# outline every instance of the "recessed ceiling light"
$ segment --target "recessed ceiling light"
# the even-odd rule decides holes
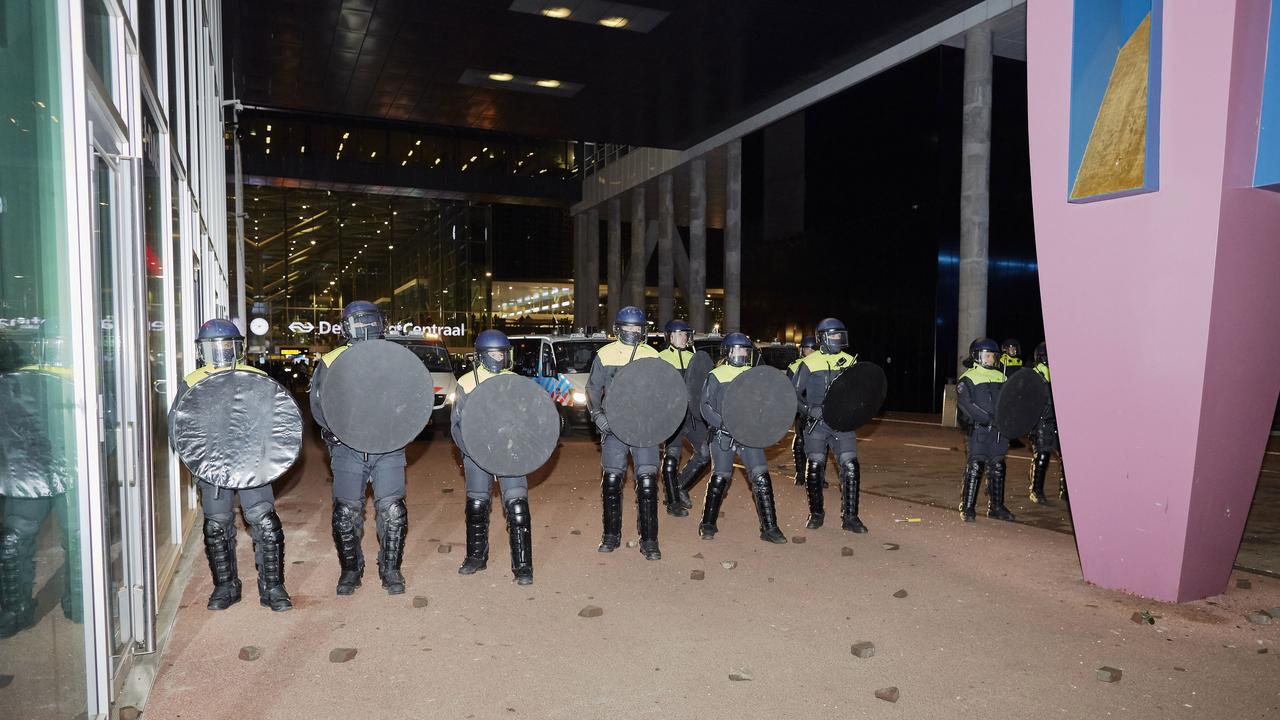
[[[536,85],[547,88],[557,88],[561,86],[561,82],[559,80],[549,79],[545,79],[536,81]]]
[[[541,9],[541,14],[549,18],[562,19],[569,17],[572,12],[570,8],[561,6],[552,6]]]
[[[509,73],[491,73],[487,75],[489,79],[500,82],[507,82],[514,79],[513,75]]]
[[[597,23],[603,26],[617,29],[626,27],[629,23],[629,19],[622,16],[610,16],[599,19]]]

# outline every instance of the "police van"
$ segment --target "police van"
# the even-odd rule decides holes
[[[385,336],[386,340],[405,346],[419,358],[430,373],[433,381],[433,410],[427,427],[442,428],[449,426],[452,404],[456,396],[456,380],[451,355],[439,337],[418,332],[406,335],[388,331]]]
[[[562,435],[572,427],[591,428],[592,424],[587,406],[586,385],[594,358],[599,349],[612,341],[604,333],[586,334],[575,333],[566,335],[523,335],[509,337],[512,347],[512,371],[532,379],[546,390],[559,410]]]

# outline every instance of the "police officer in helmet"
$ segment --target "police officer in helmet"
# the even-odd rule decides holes
[[[712,476],[708,484],[699,532],[703,539],[712,539],[718,531],[717,521],[722,503],[732,481],[735,452],[741,459],[751,485],[751,489],[760,524],[760,538],[768,542],[785,545],[786,539],[778,528],[772,484],[764,449],[744,446],[737,442],[725,428],[722,413],[725,391],[734,380],[752,367],[755,348],[750,339],[742,333],[729,333],[722,342],[723,363],[712,370],[707,379],[701,398],[701,413],[713,429],[710,445],[713,462]]]
[[[795,485],[803,485],[806,462],[804,447],[804,417],[798,411],[794,430],[792,448],[795,470]],[[785,374],[794,382],[794,377],[804,358],[817,350],[817,341],[814,336],[808,335],[802,338],[799,344],[799,357],[789,365]]]
[[[1030,475],[1029,499],[1035,504],[1049,504],[1044,489],[1044,483],[1050,461],[1055,452],[1059,457],[1059,498],[1066,502],[1068,497],[1055,412],[1052,395],[1049,364],[1046,343],[1042,342],[1034,350],[1034,372],[1038,373],[1050,387],[1049,402],[1031,435],[1033,454]]]
[[[451,435],[463,456],[464,472],[466,483],[466,502],[467,556],[457,572],[463,575],[470,575],[487,568],[491,488],[495,478],[472,459],[462,439],[461,422],[467,397],[480,383],[503,374],[510,374],[512,347],[507,335],[497,330],[485,330],[477,335],[475,343],[476,365],[458,380],[451,421]],[[528,484],[526,476],[496,477],[500,486],[509,535],[512,570],[515,582],[520,585],[533,584],[531,544],[531,520],[528,496]]]
[[[665,442],[661,475],[666,511],[673,516],[683,517],[688,515],[691,504],[682,482],[683,477],[696,477],[711,461],[707,448],[707,425],[690,410],[673,436]],[[658,355],[678,370],[683,378],[687,376],[689,363],[694,354],[692,347],[692,328],[685,320],[673,319],[664,326],[665,346]],[[692,448],[692,455],[683,472],[679,470],[679,462],[686,439]]]
[[[597,551],[609,553],[621,544],[622,494],[628,454],[634,464],[638,532],[640,536],[639,551],[649,560],[659,560],[661,556],[658,540],[657,481],[659,454],[658,447],[630,447],[610,432],[603,405],[604,398],[614,377],[622,367],[637,359],[659,357],[658,352],[645,343],[646,317],[640,307],[626,306],[616,314],[614,330],[619,339],[600,348],[593,360],[586,388],[590,413],[601,435],[602,447],[602,539]]]
[[[341,330],[346,342],[323,356],[314,371],[310,394],[312,415],[320,426],[329,451],[333,485],[332,533],[341,570],[335,593],[350,596],[362,584],[364,557],[361,542],[363,537],[365,490],[366,482],[372,485],[374,498],[376,529],[379,544],[378,571],[383,588],[391,595],[405,593],[405,581],[401,569],[407,526],[407,508],[405,504],[405,452],[403,448],[389,453],[365,453],[345,445],[329,431],[319,400],[328,370],[341,355],[354,344],[384,337],[385,320],[376,305],[367,301],[353,301],[342,310]]]
[[[197,479],[204,518],[203,534],[206,555],[215,586],[207,604],[209,610],[223,610],[241,600],[241,584],[237,571],[233,495],[238,494],[243,516],[252,538],[258,573],[260,604],[278,612],[291,610],[292,604],[284,585],[284,535],[281,521],[275,509],[275,500],[270,484],[254,488],[232,490],[215,486],[202,479]],[[187,391],[214,374],[234,370],[265,375],[263,371],[243,362],[245,339],[235,324],[225,319],[212,319],[201,325],[196,341],[198,358],[203,365],[182,379],[172,408]],[[169,418],[170,435],[173,435],[174,414],[171,407]]]
[[[975,507],[979,484],[985,471],[988,479],[987,490],[989,501],[987,516],[996,519],[1012,521],[1015,517],[1004,505],[1006,458],[1009,442],[994,425],[999,396],[1006,378],[1000,367],[999,356],[1000,348],[990,338],[979,338],[970,343],[969,354],[973,364],[961,377],[957,384],[957,405],[968,421],[966,436],[966,468],[962,483],[962,500],[960,508],[964,521],[973,522],[976,516]]]
[[[812,529],[821,528],[825,519],[823,489],[827,455],[829,449],[835,456],[840,472],[842,529],[856,533],[866,533],[867,529],[859,517],[860,485],[860,465],[857,457],[856,436],[854,431],[837,432],[823,421],[823,406],[828,388],[838,375],[856,363],[856,358],[844,351],[848,346],[848,331],[842,322],[834,318],[826,318],[819,322],[815,331],[819,349],[803,358],[795,373],[794,380],[801,407],[807,417],[804,444],[806,459],[805,479],[810,511],[807,527]]]

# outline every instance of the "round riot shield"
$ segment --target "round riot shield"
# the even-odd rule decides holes
[[[721,411],[725,427],[737,442],[747,447],[766,448],[777,442],[791,429],[796,415],[797,401],[795,388],[782,371],[767,365],[761,365],[746,371],[732,380],[725,389]]]
[[[689,405],[694,417],[701,421],[700,403],[707,376],[713,368],[715,363],[714,359],[705,351],[695,351],[685,371],[685,378],[689,396]]]
[[[657,446],[671,436],[679,426],[688,411],[689,399],[684,381],[676,369],[660,358],[643,358],[631,362],[618,370],[607,390],[603,401],[610,432],[627,445],[634,447],[646,447]]]
[[[345,445],[363,453],[387,453],[406,447],[425,427],[433,411],[434,393],[431,375],[420,359],[404,346],[385,340],[369,340],[356,343],[339,355],[324,377],[318,400],[329,430]]]
[[[277,382],[264,374],[238,370],[229,370],[212,374],[198,382],[179,398],[172,412],[172,440],[182,462],[193,475],[215,486],[238,490],[266,485],[283,475],[298,458],[302,443],[302,417],[294,398]]]
[[[1040,374],[1034,371],[1014,373],[1002,386],[997,403],[995,418],[995,425],[1002,434],[1010,438],[1022,437],[1034,429],[1048,406],[1050,394],[1049,386]]]
[[[870,362],[859,362],[839,374],[829,387],[823,405],[823,420],[830,427],[839,432],[853,431],[870,421],[881,408],[887,393],[887,380],[882,367]]]
[[[559,437],[559,415],[547,392],[530,379],[516,374],[503,374],[486,380],[467,394],[459,422],[463,445],[468,455],[485,471],[497,476],[517,476],[526,475],[540,468],[549,458],[557,446]]]
[[[66,492],[73,485],[74,471],[66,459],[74,442],[74,405],[71,380],[47,371],[31,369],[0,374],[0,496],[11,498],[36,498],[51,497]]]

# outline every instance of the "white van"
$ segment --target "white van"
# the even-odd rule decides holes
[[[585,388],[593,360],[599,349],[612,341],[603,333],[588,335],[575,333],[567,335],[526,335],[509,337],[512,347],[512,370],[532,379],[544,388],[556,403],[560,414],[562,435],[571,427],[591,428]]]

